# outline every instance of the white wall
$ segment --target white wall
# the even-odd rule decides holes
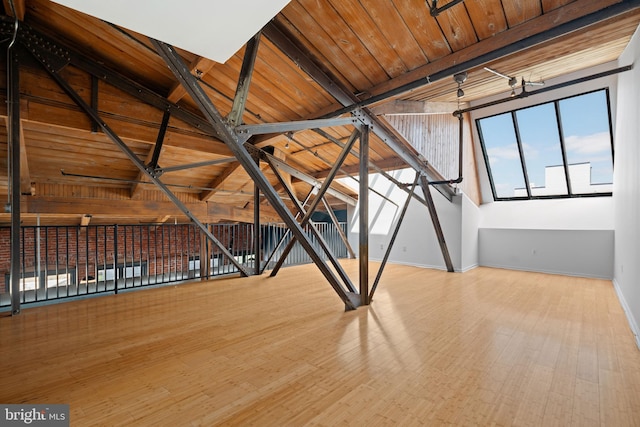
[[[609,197],[592,197],[588,198],[494,202],[480,206],[479,235],[479,265],[485,266],[577,276],[613,279],[614,247],[614,228],[613,199]]]
[[[533,229],[553,230],[557,229],[580,230],[614,230],[613,199],[610,197],[586,197],[571,199],[555,199],[516,201],[505,201],[488,203],[481,206],[480,228]]]
[[[479,233],[479,264],[484,266],[585,277],[612,279],[614,256],[614,230],[561,230],[480,228]]]
[[[412,198],[389,258],[389,262],[417,266],[442,269],[446,268],[440,247],[426,206]],[[369,206],[369,259],[374,260],[382,260],[391,236],[407,197],[407,193],[379,174],[371,174],[370,179],[370,186],[393,201],[396,205],[371,192],[369,194],[370,201]],[[461,225],[463,212],[463,204],[474,204],[457,195],[451,203],[437,191],[432,190],[432,194],[445,239],[454,267],[458,271],[465,269],[462,260],[462,246],[463,234]],[[348,209],[349,225],[349,240],[357,255],[359,242],[359,223],[358,214],[359,206]],[[406,169],[389,173],[400,182],[411,184],[415,176],[413,170]],[[473,263],[477,264],[477,254],[468,254],[464,256]],[[477,241],[477,230],[472,227],[465,234],[474,234]],[[416,187],[416,193],[422,195],[421,187]],[[347,180],[342,183],[352,186]],[[473,252],[472,248],[467,252]]]
[[[614,283],[621,302],[627,314],[631,326],[636,336],[637,343],[640,348],[639,328],[640,316],[640,122],[639,118],[640,96],[640,35],[637,30],[631,42],[620,59],[620,66],[636,63],[634,69],[619,76],[618,111],[616,119],[614,184],[615,242]]]
[[[614,203],[612,197],[602,197],[494,202],[474,120],[503,112],[605,87],[610,89],[612,115],[616,112],[617,80],[616,75],[564,88],[475,111],[472,116],[476,156],[483,200],[490,201],[480,206],[479,220],[479,265],[609,279],[613,278],[614,248]],[[618,63],[611,63],[545,82],[548,86],[616,68]],[[494,99],[505,98],[505,94]]]
[[[479,207],[464,194],[462,196],[462,213],[461,236],[461,271],[466,271],[479,266],[479,240],[478,229],[481,216]]]

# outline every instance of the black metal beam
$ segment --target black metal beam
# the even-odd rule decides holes
[[[84,100],[71,86],[67,81],[63,79],[55,69],[46,63],[46,59],[40,56],[34,55],[42,64],[56,82],[63,90],[85,113],[88,117],[97,123],[104,134],[115,143],[118,147],[138,168],[145,175],[172,201],[177,208],[181,211],[205,234],[238,269],[244,276],[249,276],[248,272],[222,244],[215,237],[189,210],[160,179],[150,172],[146,166],[137,156],[101,118],[97,111],[91,108]]]
[[[8,48],[7,81],[8,87],[7,91],[8,139],[8,148],[10,152],[10,164],[8,165],[10,178],[10,193],[11,231],[10,254],[10,277],[11,307],[12,315],[18,315],[21,310],[20,306],[21,294],[20,288],[21,272],[20,260],[21,256],[21,220],[20,197],[21,193],[20,178],[20,134],[21,130],[20,103],[19,60],[19,55],[16,51],[16,44],[12,42]]]
[[[459,3],[463,2],[465,0],[453,0],[443,6],[438,7],[437,4],[437,0],[432,0],[432,4],[429,8],[431,16],[436,17],[441,13],[458,4]]]
[[[361,130],[360,143],[359,198],[359,281],[360,301],[362,305],[367,305],[370,303],[369,296],[369,273],[368,269],[369,259],[369,194],[368,190],[369,176],[368,166],[369,160],[369,136],[370,130],[368,126],[364,125]]]
[[[271,21],[262,30],[263,34],[280,50],[324,89],[328,92],[342,105],[351,105],[358,102],[358,98],[354,95],[336,79],[325,72],[311,59],[307,52],[300,49],[282,29],[278,27],[275,21]]]
[[[154,148],[153,154],[149,166],[151,170],[155,170],[158,166],[158,164],[168,125],[170,117],[170,113],[168,110],[164,112],[162,120]]]
[[[200,85],[199,81],[190,72],[174,48],[162,42],[151,39],[152,44],[189,95],[199,107],[209,123],[215,128],[216,132],[232,151],[247,173],[259,187],[271,205],[281,217],[286,224],[342,300],[347,310],[355,309],[358,305],[358,298],[346,292],[333,272],[315,249],[312,242],[273,188],[260,169],[255,163],[238,135],[224,120]]]
[[[443,231],[439,220],[434,202],[430,190],[430,186],[428,181],[424,176],[420,176],[420,181],[424,196],[434,229],[438,241],[440,246],[445,263],[448,272],[454,272],[454,267],[446,243]]]
[[[353,103],[335,111],[330,115],[341,115],[352,111],[357,108],[362,108],[411,91],[422,87],[442,79],[449,78],[458,73],[481,66],[496,60],[532,47],[569,33],[589,26],[604,20],[612,18],[640,7],[640,0],[621,0],[621,1],[597,11],[556,26],[546,31],[522,39],[505,46],[463,62],[458,63],[434,73],[361,101]]]
[[[221,140],[214,127],[209,124],[205,119],[182,108],[165,97],[142,85],[128,78],[81,54],[36,30],[26,23],[21,21],[17,40],[29,50],[35,57],[40,57],[46,61],[53,71],[58,71],[70,64],[142,101],[163,111],[169,111],[172,116],[190,125],[215,139]],[[13,19],[5,16],[0,16],[0,33],[4,35],[13,34]]]
[[[633,70],[633,64],[616,68],[591,75],[548,86],[541,87],[533,91],[527,91],[524,89],[526,86],[526,82],[522,91],[514,96],[500,99],[458,110],[453,113],[455,115],[474,111],[509,102],[530,96],[552,91],[571,86],[606,77],[628,71]]]
[[[92,75],[91,78],[91,106],[94,110],[98,111],[99,93],[99,81],[97,77]],[[91,123],[91,133],[97,133],[99,128],[98,124],[93,121]]]
[[[372,131],[398,155],[407,165],[427,176],[431,181],[439,181],[440,176],[434,168],[421,160],[418,155],[407,148],[404,142],[386,128],[375,115],[365,108],[359,108],[359,99],[335,78],[325,71],[311,59],[309,54],[296,45],[287,34],[272,21],[263,28],[263,34],[298,66],[341,104],[346,107],[340,113],[327,115],[323,118],[337,117],[345,113],[352,113],[361,123],[370,127]],[[450,200],[456,192],[448,185],[439,185],[437,188]]]
[[[254,196],[253,200],[254,204],[254,221],[253,228],[254,234],[253,238],[254,258],[254,266],[253,271],[254,275],[261,275],[261,268],[260,264],[261,260],[261,255],[260,251],[261,247],[261,232],[260,209],[260,189],[257,184],[254,183]],[[256,164],[259,164],[259,157],[255,157]]]
[[[228,118],[229,123],[233,126],[241,125],[242,121],[242,118],[248,96],[256,58],[260,41],[261,33],[258,33],[246,44],[245,52],[232,108]]]
[[[262,157],[268,157],[271,163],[273,163],[276,167],[310,185],[315,188],[319,188],[322,186],[323,182],[306,174],[291,166],[285,162],[269,154],[262,152]],[[334,197],[335,197],[352,206],[357,205],[357,200],[350,196],[330,187],[329,187],[326,192]],[[248,145],[249,149],[258,149],[250,145]]]

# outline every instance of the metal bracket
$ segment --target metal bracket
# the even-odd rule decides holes
[[[50,41],[44,38],[28,27],[20,27],[23,29],[19,33],[19,37],[22,44],[50,71],[56,73],[69,64],[71,60],[71,56],[69,51]]]

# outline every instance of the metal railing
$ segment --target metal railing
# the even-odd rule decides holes
[[[112,293],[135,288],[194,280],[204,280],[218,276],[238,273],[238,268],[219,248],[211,243],[198,228],[190,224],[163,224],[159,225],[39,226],[21,226],[20,289],[20,302],[24,304],[104,293]],[[250,271],[255,271],[255,262],[259,261],[261,269],[270,268],[280,256],[290,237],[284,224],[261,224],[260,247],[257,255],[254,246],[254,224],[214,224],[208,226],[210,231],[235,259],[235,261]],[[0,272],[4,277],[4,286],[0,285],[0,307],[10,306],[10,227],[0,227]],[[346,248],[333,224],[316,223],[316,227],[330,247],[334,256],[339,258],[348,256]],[[296,244],[283,265],[310,263],[311,259],[300,245]],[[276,247],[281,238],[285,244]],[[342,228],[346,231],[346,224],[341,224]]]

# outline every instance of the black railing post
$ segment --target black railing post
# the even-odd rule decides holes
[[[114,282],[114,293],[118,295],[118,249],[119,251],[118,242],[118,226],[117,223],[114,227],[114,233],[113,244],[114,248],[113,255]],[[106,275],[107,271],[105,268],[105,289],[106,287]],[[105,261],[107,254],[105,252]],[[105,234],[105,242],[106,240],[106,232]]]

